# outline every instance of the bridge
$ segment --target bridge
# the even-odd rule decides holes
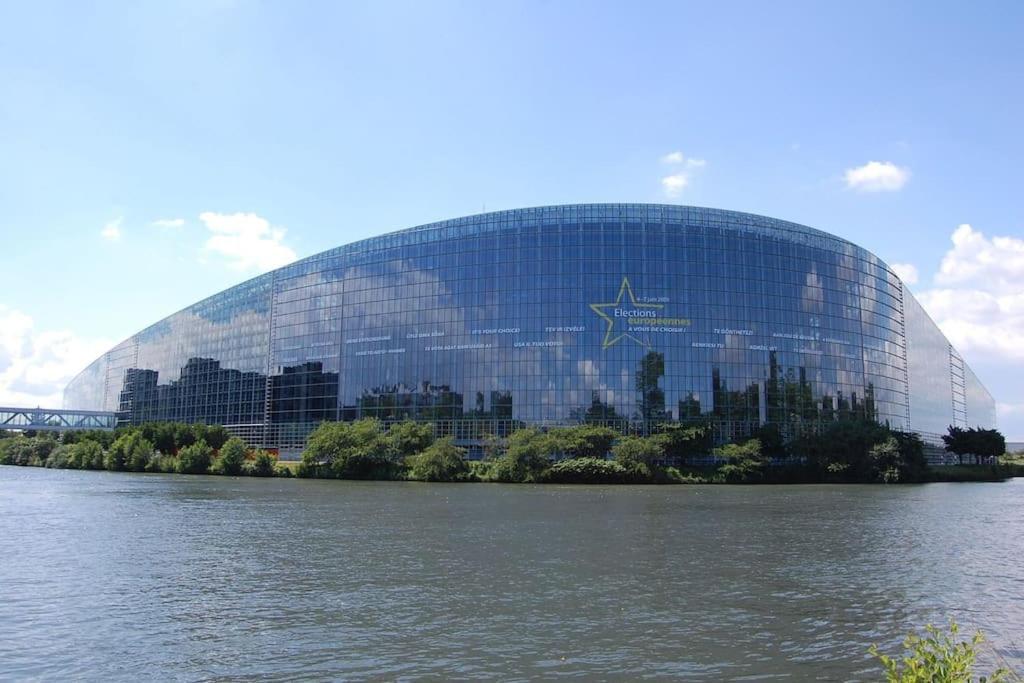
[[[5,407],[0,407],[0,430],[26,430],[49,431],[90,430],[112,431],[116,426],[118,421],[114,412],[74,410],[62,410],[37,408],[33,409]]]

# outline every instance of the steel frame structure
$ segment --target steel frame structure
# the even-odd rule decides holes
[[[34,409],[9,407],[0,407],[0,429],[7,430],[63,431],[74,430],[98,430],[111,431],[117,426],[117,420],[115,413],[102,411],[68,410],[35,408]]]

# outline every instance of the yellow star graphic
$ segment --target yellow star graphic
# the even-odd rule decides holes
[[[606,321],[607,327],[602,348],[607,349],[625,337],[633,340],[643,346],[649,347],[650,343],[642,340],[626,332],[621,333],[613,338],[613,332],[615,325],[615,319],[604,312],[604,308],[616,308],[621,305],[624,295],[628,294],[630,305],[635,308],[648,308],[659,309],[663,308],[663,304],[646,304],[638,303],[631,288],[628,278],[624,277],[621,284],[616,301],[612,303],[596,304],[590,304],[590,308],[598,315]]]

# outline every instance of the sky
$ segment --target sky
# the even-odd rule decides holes
[[[422,2],[164,2],[0,2],[0,330],[0,404],[58,406],[64,383],[102,351],[168,314],[261,272],[350,241],[447,218],[493,210],[578,202],[661,202],[735,209],[795,221],[850,239],[893,265],[998,401],[999,427],[1012,442],[1024,437],[1024,3],[948,3]]]

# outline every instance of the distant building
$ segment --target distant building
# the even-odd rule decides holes
[[[408,229],[329,250],[235,286],[156,323],[114,347],[78,375],[65,389],[65,407],[117,411],[122,423],[168,420],[218,422],[255,444],[294,453],[319,421],[366,418],[423,420],[467,443],[521,426],[595,422],[644,433],[665,422],[712,420],[719,440],[739,438],[770,422],[792,435],[847,416],[862,416],[921,433],[934,444],[949,425],[994,427],[994,400],[892,270],[869,251],[827,233],[784,221],[729,211],[666,205],[600,204],[545,207],[483,214]]]

